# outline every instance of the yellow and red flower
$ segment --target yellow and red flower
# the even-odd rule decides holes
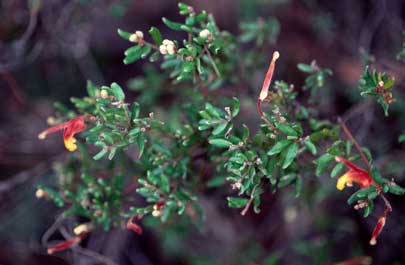
[[[349,169],[349,170],[338,179],[337,184],[336,186],[338,190],[342,190],[346,187],[344,186],[349,186],[349,187],[353,185],[353,182],[358,184],[362,188],[366,188],[370,187],[373,183],[373,181],[368,171],[365,170],[355,165],[342,157],[336,156],[335,159],[337,162],[341,162],[345,164]]]
[[[77,148],[75,134],[83,131],[86,130],[87,126],[85,122],[85,119],[92,116],[87,114],[88,115],[85,115],[79,116],[71,120],[61,124],[51,127],[46,130],[42,131],[38,136],[39,139],[45,139],[48,134],[63,130],[64,143],[67,150],[71,151],[72,152],[76,150]]]

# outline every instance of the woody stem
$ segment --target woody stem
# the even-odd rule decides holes
[[[369,170],[371,170],[371,166],[367,158],[361,148],[344,122],[340,117],[338,117],[338,121],[343,130],[351,142],[352,142],[359,153],[362,159],[367,166]]]
[[[252,204],[254,198],[252,195],[249,199],[249,200],[242,211],[241,210],[241,215],[242,215],[244,216],[247,212],[249,209],[251,204]]]
[[[384,213],[386,216],[386,213],[391,212],[392,212],[392,207],[390,203],[386,197],[385,197],[383,193],[378,194],[380,195],[384,202],[386,207],[386,209]]]

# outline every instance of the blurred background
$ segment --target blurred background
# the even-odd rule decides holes
[[[369,237],[378,215],[365,219],[346,204],[348,193],[339,193],[334,189],[335,181],[326,176],[319,182],[329,188],[316,187],[306,192],[312,194],[298,201],[291,195],[281,192],[264,196],[262,213],[241,217],[238,212],[227,208],[223,191],[209,190],[200,198],[207,216],[204,228],[198,229],[182,219],[168,225],[156,225],[153,220],[145,221],[146,233],[140,237],[119,229],[108,232],[97,231],[82,245],[89,249],[49,256],[41,243],[41,238],[60,212],[51,202],[37,200],[34,195],[37,183],[53,183],[52,164],[63,160],[66,154],[58,136],[41,143],[37,138],[38,132],[47,127],[46,120],[53,112],[53,102],[58,101],[69,104],[69,97],[84,96],[87,79],[98,85],[109,84],[114,81],[126,88],[129,80],[142,74],[145,63],[139,62],[126,66],[122,63],[124,50],[130,45],[118,36],[117,27],[129,31],[141,30],[145,32],[153,25],[161,29],[163,35],[171,39],[179,38],[162,24],[161,17],[167,17],[174,21],[179,20],[177,1],[139,0],[107,1],[102,0],[0,0],[0,255],[0,265],[17,264],[213,264],[405,264],[405,225],[405,199],[400,197],[389,197],[394,209],[376,247],[368,246]],[[320,111],[325,118],[333,119],[339,115],[350,115],[349,126],[360,143],[369,147],[373,153],[377,166],[401,185],[405,185],[405,176],[402,162],[405,156],[404,144],[398,144],[398,135],[405,131],[404,83],[405,67],[404,35],[405,1],[399,0],[207,0],[203,1],[183,1],[199,10],[206,10],[214,15],[220,28],[236,34],[240,31],[240,23],[275,17],[280,23],[280,35],[272,48],[262,50],[264,60],[270,57],[275,48],[282,54],[275,78],[292,83],[298,88],[304,84],[305,75],[296,68],[297,63],[310,63],[313,59],[322,67],[330,68],[334,73],[320,103]],[[389,118],[385,118],[381,107],[369,101],[361,101],[356,85],[366,62],[381,71],[386,71],[395,76],[397,82],[394,92],[397,102],[392,105]],[[264,75],[264,70],[253,78],[259,85]],[[143,95],[138,92],[127,90],[134,99]],[[376,207],[376,212],[382,209],[382,205]]]

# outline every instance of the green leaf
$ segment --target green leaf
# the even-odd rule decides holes
[[[120,100],[120,101],[125,99],[125,95],[122,89],[118,84],[114,82],[114,83],[111,84],[111,91],[116,99]]]
[[[132,111],[131,116],[132,120],[137,119],[139,116],[140,111],[140,107],[139,103],[135,102],[134,102],[132,107]]]
[[[108,153],[108,150],[106,149],[102,149],[94,156],[93,157],[94,160],[99,160]]]
[[[365,218],[369,216],[369,214],[373,212],[374,208],[374,203],[371,199],[370,201],[369,199],[368,204],[364,209],[364,212],[363,217]]]
[[[319,176],[324,173],[329,164],[334,160],[334,156],[327,153],[321,156],[313,162],[317,165],[317,166],[315,174],[317,175],[315,176]]]
[[[292,162],[293,162],[297,155],[298,154],[299,144],[295,142],[288,147],[284,162],[283,163],[282,168],[285,169],[290,166]]]
[[[222,123],[216,126],[214,130],[212,132],[213,135],[218,135],[222,133],[226,128],[228,124],[229,123],[225,122],[223,123]]]
[[[302,63],[299,63],[297,66],[297,68],[301,71],[306,73],[311,74],[315,72],[314,68],[310,65]]]
[[[90,97],[95,97],[97,88],[92,81],[88,80],[87,83],[87,92]]]
[[[298,133],[290,126],[285,123],[277,123],[275,124],[278,129],[283,133],[286,135],[291,136],[298,136]]]
[[[170,185],[168,176],[164,174],[160,174],[160,186],[163,191],[167,193],[170,193]]]
[[[314,145],[310,139],[309,139],[305,141],[304,140],[304,144],[311,153],[312,155],[316,155],[317,153],[317,149],[315,145]]]
[[[144,134],[140,134],[140,136],[139,134],[137,139],[138,151],[138,158],[139,160],[142,156],[144,152],[145,146],[145,138],[146,138]]]
[[[140,59],[142,55],[144,50],[143,49],[142,50],[143,46],[135,46],[126,50],[124,54],[126,55],[123,62],[125,63],[123,64],[129,64],[134,62]]]
[[[63,207],[64,205],[64,201],[60,193],[50,188],[40,185],[36,188],[39,189],[41,189],[47,193],[53,201],[58,207]]]
[[[160,31],[155,27],[151,27],[149,31],[149,33],[157,46],[161,45],[162,43],[162,37]]]
[[[240,110],[240,102],[238,98],[234,97],[233,98],[233,102],[232,113],[232,117],[236,117],[238,114]]]
[[[147,57],[151,51],[152,50],[152,46],[148,45],[146,45],[142,47],[141,58],[143,59]]]
[[[209,139],[208,143],[216,147],[223,148],[229,148],[232,144],[231,142],[224,139]]]
[[[333,169],[332,170],[330,176],[333,178],[339,173],[344,166],[344,164],[342,163],[337,163]]]
[[[286,140],[280,140],[282,141],[278,141],[267,153],[267,155],[271,156],[279,153],[283,151],[291,142],[292,141]]]
[[[194,71],[195,66],[194,61],[184,61],[182,64],[182,71],[186,73],[190,73]]]
[[[117,31],[120,37],[126,40],[130,40],[129,39],[132,34],[128,32],[124,31],[120,29],[117,30]]]
[[[401,134],[403,135],[400,135],[398,140],[399,142],[400,143],[405,142],[405,134]]]
[[[348,198],[347,203],[350,205],[359,200],[366,198],[371,192],[375,192],[376,190],[374,186],[372,186],[366,189],[361,189],[354,193]]]
[[[182,27],[183,25],[179,23],[173,22],[164,17],[163,16],[162,20],[165,25],[171,29],[174,30],[179,31],[177,30],[182,30]]]
[[[243,132],[242,139],[243,141],[247,141],[249,137],[250,133],[249,129],[244,123],[243,126]]]
[[[111,147],[109,150],[110,152],[108,156],[108,159],[111,160],[113,159],[116,153],[117,149],[117,147]]]
[[[151,62],[154,62],[158,60],[160,56],[160,52],[159,51],[155,51],[149,58],[150,63]]]
[[[389,192],[396,195],[404,195],[405,193],[405,188],[402,187],[394,183],[389,183],[388,186],[389,188]]]
[[[371,176],[372,178],[377,184],[382,185],[384,184],[384,180],[381,175],[378,171],[374,166],[372,166],[371,171]]]
[[[281,177],[279,181],[277,186],[278,188],[282,188],[292,183],[297,177],[298,176],[294,173],[290,173],[290,174],[285,175]]]
[[[234,197],[227,197],[228,205],[228,207],[233,208],[242,208],[247,204],[248,200],[249,199],[244,198]]]

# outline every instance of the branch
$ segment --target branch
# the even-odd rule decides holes
[[[363,161],[366,165],[367,166],[369,171],[371,170],[371,166],[367,158],[361,148],[344,122],[340,117],[338,117],[338,121],[345,133],[351,142],[352,142],[359,153]]]
[[[81,254],[92,258],[96,260],[101,263],[108,265],[118,265],[118,263],[117,263],[108,257],[100,254],[92,250],[83,248],[79,246],[74,247],[74,251],[76,251]]]

